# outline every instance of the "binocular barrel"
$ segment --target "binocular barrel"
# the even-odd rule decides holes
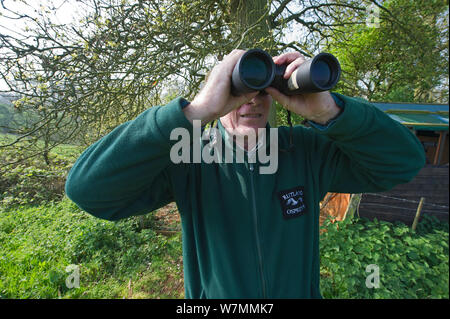
[[[331,54],[327,53],[320,53],[317,55],[301,64],[292,74],[287,81],[283,76],[287,65],[276,65],[273,61],[271,56],[265,51],[258,49],[252,49],[245,52],[238,61],[235,66],[232,75],[231,93],[236,96],[257,91],[261,91],[270,86],[274,87],[284,94],[289,95],[326,91],[332,89],[338,82],[341,72],[339,61]]]

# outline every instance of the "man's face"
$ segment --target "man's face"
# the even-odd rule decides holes
[[[228,130],[233,130],[237,134],[244,135],[249,134],[249,130],[253,130],[256,134],[258,128],[265,128],[267,123],[271,102],[272,104],[272,97],[267,94],[258,94],[257,96],[247,103],[242,105],[236,109],[220,118],[222,125]]]

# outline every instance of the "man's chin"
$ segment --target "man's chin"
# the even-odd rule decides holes
[[[239,126],[236,127],[236,130],[239,135],[243,135],[258,134],[258,129],[261,129],[266,127],[266,123],[263,123],[259,121],[249,121],[246,123],[239,123]]]
[[[267,123],[260,118],[244,118],[240,120],[239,125],[242,129],[251,129],[256,130],[259,128],[265,128]]]

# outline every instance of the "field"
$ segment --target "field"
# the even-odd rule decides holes
[[[16,165],[0,176],[0,298],[184,298],[182,252],[182,245],[176,208],[173,204],[141,217],[133,217],[117,222],[110,222],[97,219],[82,211],[65,196],[63,190],[65,176],[80,150],[71,146],[62,146],[51,153],[52,164],[49,168],[36,159]],[[325,298],[449,298],[449,225],[424,216],[415,233],[411,231],[408,225],[358,219],[337,222],[327,221],[323,226],[326,230],[321,236],[321,291]],[[368,265],[378,266],[379,278],[378,288],[368,288],[367,282],[373,270]],[[3,161],[14,155],[5,151],[0,151],[0,157]],[[77,274],[79,281],[73,281]]]

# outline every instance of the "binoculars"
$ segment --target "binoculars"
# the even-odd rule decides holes
[[[258,49],[252,49],[245,52],[238,61],[235,66],[232,75],[231,93],[235,96],[257,91],[261,91],[270,86],[275,88],[286,95],[293,95],[305,93],[312,93],[330,90],[337,84],[341,73],[341,68],[339,62],[332,54],[326,53],[320,53],[311,59],[304,62],[293,72],[289,79],[283,78],[287,65],[276,65],[273,61],[272,57],[265,51]]]

